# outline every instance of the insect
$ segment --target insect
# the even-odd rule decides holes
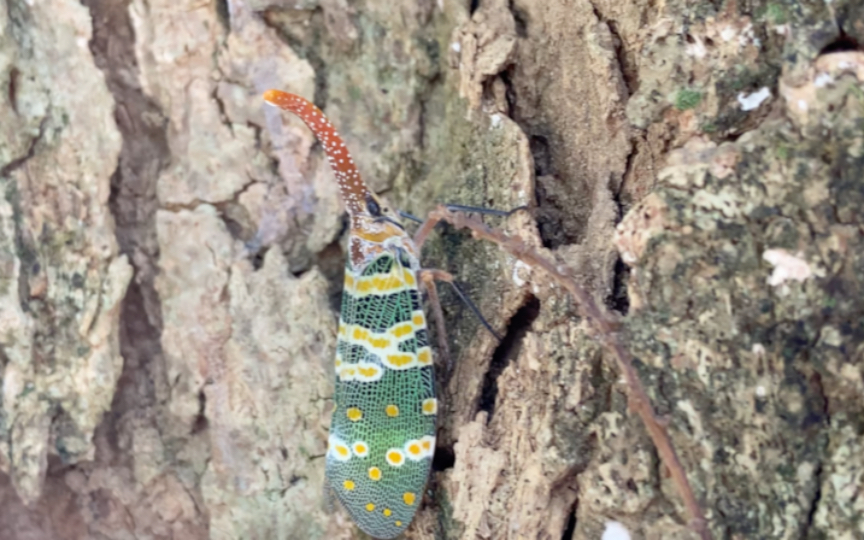
[[[419,505],[428,478],[435,447],[437,404],[429,338],[418,286],[420,268],[418,251],[395,213],[365,185],[341,137],[319,109],[302,97],[271,89],[263,95],[266,102],[298,115],[320,140],[338,182],[342,198],[350,218],[349,252],[346,264],[335,364],[335,403],[326,456],[326,476],[328,488],[344,506],[358,526],[369,535],[382,539],[394,538],[409,526]]]

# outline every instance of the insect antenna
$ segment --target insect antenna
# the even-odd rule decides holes
[[[403,218],[422,224],[425,221],[422,219],[417,217],[412,214],[405,211],[399,210],[398,211],[398,215]]]
[[[492,328],[490,324],[485,318],[478,308],[461,287],[459,284],[454,281],[449,282],[460,299],[474,314],[485,328],[500,342],[503,338]]]
[[[475,213],[505,217],[512,215],[521,210],[527,210],[530,208],[526,205],[519,206],[509,210],[503,210],[488,208],[456,204],[446,204],[443,206],[449,210],[458,211],[469,213]],[[405,211],[399,210],[398,214],[404,218],[421,224],[425,221]]]
[[[490,208],[472,206],[456,204],[444,204],[444,207],[452,211],[458,211],[468,213],[475,213],[505,217],[512,215],[521,210],[527,210],[529,209],[527,205],[518,206],[510,210],[502,210]]]

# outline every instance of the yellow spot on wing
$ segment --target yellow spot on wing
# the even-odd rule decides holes
[[[392,511],[388,508],[385,508],[383,511],[383,515],[386,517],[388,517],[392,515]]]
[[[397,417],[399,414],[399,408],[395,404],[391,404],[386,406],[385,411],[388,417]]]
[[[345,462],[349,460],[351,456],[351,450],[345,443],[335,436],[331,435],[328,441],[328,452],[330,456],[339,461]]]
[[[404,281],[407,285],[412,287],[416,285],[416,281],[413,274],[410,270],[404,268],[403,273],[403,277]]]
[[[401,277],[392,274],[385,279],[384,291],[385,290],[389,292],[398,290],[404,287],[405,283]]]
[[[359,457],[365,457],[368,453],[368,447],[366,443],[362,441],[356,441],[352,446],[354,453]]]
[[[419,327],[424,325],[425,323],[425,318],[423,314],[421,313],[415,313],[412,318],[412,322],[415,326]]]
[[[410,324],[403,324],[392,329],[391,331],[393,335],[397,338],[401,338],[408,335],[412,334],[414,331],[414,327]]]
[[[374,511],[375,507],[376,506],[372,503],[368,503],[365,507],[367,511],[371,512]]]
[[[422,401],[422,413],[425,415],[433,415],[437,413],[437,399],[433,398],[429,398]]]
[[[403,500],[405,504],[410,506],[414,504],[415,500],[416,497],[414,493],[410,492],[407,492],[403,494]]]
[[[400,355],[387,355],[387,362],[397,369],[408,366],[412,363],[414,359],[413,356],[406,354]]]
[[[379,368],[373,365],[371,365],[366,367],[362,367],[358,366],[358,374],[364,379],[370,379],[375,377],[379,372]]]
[[[413,441],[408,444],[406,449],[408,453],[416,457],[422,456],[423,450],[421,444],[417,441]]]
[[[355,489],[355,484],[353,481],[349,480],[345,480],[343,484],[344,489],[351,491]]]
[[[375,349],[385,349],[389,347],[390,343],[389,339],[383,338],[371,338],[371,336],[368,340],[369,345]]]
[[[353,407],[346,410],[346,414],[347,418],[353,422],[356,422],[362,419],[363,415],[362,411],[359,408]]]
[[[356,374],[356,368],[350,365],[346,365],[341,367],[339,372],[339,376],[342,381],[348,381],[353,380]]]
[[[344,288],[347,289],[353,289],[354,285],[354,277],[347,273],[345,274],[344,283]]]
[[[434,455],[435,443],[435,437],[428,435],[421,438],[420,441],[425,456],[431,457]]]
[[[377,467],[372,466],[374,467],[369,468],[368,473],[369,476],[371,480],[376,481],[380,480],[382,476],[381,470]]]
[[[417,357],[418,362],[421,366],[430,365],[432,362],[431,351],[428,347],[424,347],[418,352]]]
[[[401,521],[397,520],[396,522],[395,520],[395,524],[397,527],[401,527],[402,523]]]
[[[404,462],[404,456],[403,452],[399,449],[391,449],[387,451],[385,456],[388,463],[392,466],[397,467],[401,466]]]

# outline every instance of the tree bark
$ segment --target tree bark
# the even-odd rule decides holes
[[[299,539],[363,537],[343,511],[327,508],[322,486],[346,234],[338,191],[321,151],[301,121],[262,105],[262,91],[276,87],[314,99],[342,134],[368,184],[398,207],[421,217],[440,202],[529,211],[486,220],[555,261],[599,302],[620,315],[616,335],[636,358],[636,370],[668,432],[714,538],[864,538],[864,218],[864,10],[857,1],[620,2],[611,0],[296,0],[7,0],[0,8],[0,356],[2,367],[0,438],[0,539]],[[683,501],[640,419],[626,404],[630,388],[571,298],[543,272],[464,232],[439,227],[424,248],[423,264],[454,274],[504,340],[497,342],[449,290],[441,290],[454,369],[439,369],[440,423],[434,473],[408,538],[503,539],[696,538]]]

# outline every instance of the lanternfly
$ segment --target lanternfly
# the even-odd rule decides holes
[[[401,533],[412,521],[427,481],[434,451],[437,408],[429,337],[418,288],[419,259],[415,245],[395,214],[365,185],[343,141],[320,110],[302,97],[271,89],[263,96],[267,102],[298,115],[315,134],[323,146],[336,177],[350,220],[349,255],[347,259],[335,365],[335,408],[331,425],[326,462],[326,475],[328,486],[363,531],[377,538],[390,539]]]

